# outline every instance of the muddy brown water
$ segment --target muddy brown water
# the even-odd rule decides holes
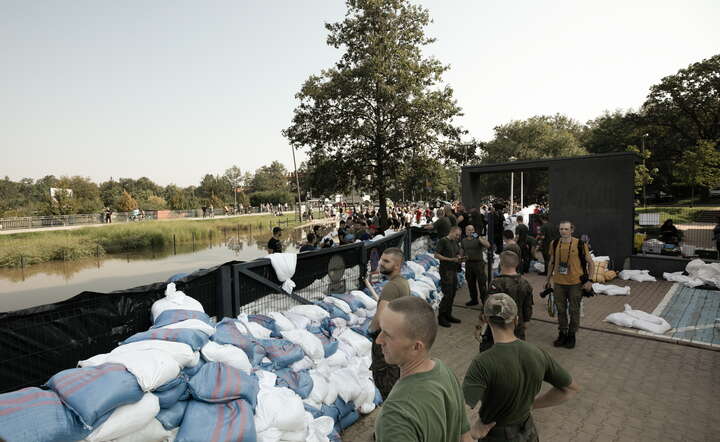
[[[232,260],[247,261],[267,255],[266,246],[271,233],[253,235],[247,234],[222,236],[215,242],[198,242],[194,244],[178,244],[175,251],[172,246],[167,248],[108,255],[104,257],[72,261],[60,261],[38,264],[19,269],[0,269],[0,311],[11,311],[65,300],[84,291],[109,292],[164,281],[177,273],[190,273],[199,269],[212,267]],[[288,232],[283,240],[284,250],[288,252],[296,252],[309,229],[295,229]]]

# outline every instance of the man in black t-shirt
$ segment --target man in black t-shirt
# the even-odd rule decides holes
[[[454,225],[450,230],[448,235],[439,239],[434,257],[440,261],[439,271],[441,280],[441,288],[443,295],[439,308],[438,321],[439,326],[450,327],[452,323],[460,323],[461,320],[452,316],[452,308],[454,299],[458,284],[457,272],[459,271],[461,262],[459,241],[460,235],[460,228]]]
[[[268,254],[277,253],[282,253],[282,243],[280,242],[280,238],[283,230],[279,227],[273,227],[273,234],[272,238],[268,241],[267,248]]]

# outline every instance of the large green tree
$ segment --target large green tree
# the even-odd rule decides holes
[[[677,166],[675,170],[676,176],[679,182],[691,187],[691,206],[694,202],[694,191],[696,186],[708,187],[720,185],[720,154],[716,149],[716,143],[704,140],[701,140],[694,146],[686,150]]]
[[[386,191],[412,153],[438,156],[441,148],[458,142],[464,131],[453,124],[453,119],[461,114],[450,87],[442,84],[442,75],[448,68],[437,60],[423,55],[423,48],[435,41],[425,35],[425,29],[430,22],[429,11],[406,0],[347,0],[347,15],[343,21],[327,25],[329,46],[345,51],[333,67],[309,78],[296,96],[299,101],[290,126],[283,132],[294,147],[309,149],[309,156],[331,156],[345,175],[345,180],[357,188],[373,188],[377,194],[382,222],[387,219]]]

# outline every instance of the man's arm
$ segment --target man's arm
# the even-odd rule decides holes
[[[569,386],[560,388],[554,387],[545,393],[537,397],[536,398],[533,404],[533,409],[537,409],[550,407],[558,405],[570,399],[580,391],[580,387],[573,380]]]
[[[552,244],[551,244],[549,256],[549,261],[546,265],[545,269],[547,276],[545,287],[550,289],[551,285],[551,282],[554,265],[554,252],[552,249]]]

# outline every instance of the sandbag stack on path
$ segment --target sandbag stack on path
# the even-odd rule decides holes
[[[701,259],[694,259],[687,264],[685,272],[688,275],[684,275],[683,272],[665,273],[662,276],[667,280],[677,282],[689,287],[697,287],[706,285],[712,288],[720,288],[720,263],[706,263]]]

